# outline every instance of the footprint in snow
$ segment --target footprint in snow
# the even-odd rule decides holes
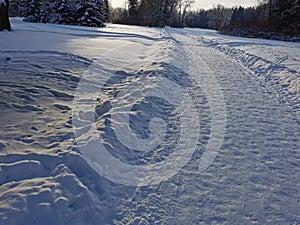
[[[68,111],[72,109],[71,108],[65,105],[57,104],[52,105],[57,109],[64,111]]]

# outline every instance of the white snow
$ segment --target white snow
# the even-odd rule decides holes
[[[300,44],[275,41],[224,36],[213,31],[194,29],[153,28],[108,24],[106,28],[92,28],[60,25],[24,23],[21,18],[12,18],[12,32],[0,32],[0,132],[0,225],[37,224],[49,225],[150,224],[274,224],[299,224],[300,194],[300,142],[299,138],[300,128]],[[145,187],[138,187],[122,185],[139,175],[145,175],[140,171],[118,171],[105,168],[107,176],[98,174],[93,168],[94,163],[84,159],[81,148],[89,149],[99,139],[116,161],[132,165],[159,165],[147,179],[156,182],[156,175],[166,179],[160,183]],[[181,101],[177,98],[180,87],[189,93],[184,106],[175,111],[170,104],[155,97],[147,98],[142,93],[166,96],[170,93],[170,101]],[[185,156],[188,163],[178,172],[165,176],[161,168],[165,166],[176,170],[185,154],[192,149],[196,151],[191,155]],[[151,139],[151,132],[162,124],[167,125],[165,135]],[[121,129],[134,129],[134,138],[124,135],[121,143],[116,134]],[[86,156],[105,162],[106,158],[88,151]],[[147,151],[140,151],[126,147],[126,142],[133,141],[128,147],[136,144]],[[89,88],[85,93],[78,92],[77,85],[82,82]],[[128,125],[118,120],[130,109]],[[124,179],[124,183],[112,182],[109,175]],[[175,155],[176,160],[172,162],[173,150],[179,146],[181,151]],[[102,89],[98,90],[101,79],[107,80]],[[169,88],[165,90],[157,88],[161,82]],[[152,141],[147,145],[145,141],[138,143],[140,137]],[[161,76],[176,84],[172,88]],[[90,110],[92,102],[96,104],[94,112]],[[157,138],[162,138],[162,144],[156,145]],[[162,117],[164,120],[150,120],[154,117]],[[104,73],[99,76],[92,76],[96,72]],[[114,74],[110,80],[105,79],[110,74]],[[126,173],[133,177],[123,177]]]

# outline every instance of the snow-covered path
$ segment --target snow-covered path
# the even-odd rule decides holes
[[[211,31],[187,29],[152,29],[141,27],[110,25],[104,29],[73,27],[42,24],[26,24],[15,18],[13,24],[15,32],[0,34],[0,94],[0,108],[3,115],[0,120],[0,225],[39,224],[50,225],[155,224],[299,224],[300,198],[300,137],[299,95],[300,87],[299,68],[300,44],[229,37],[223,36]],[[144,187],[127,186],[121,183],[135,181],[134,177],[127,176],[124,182],[116,180],[113,166],[101,176],[84,160],[82,148],[99,140],[117,160],[142,170],[146,164],[170,167],[176,173],[165,177],[163,167],[158,169],[162,182]],[[160,145],[155,145],[155,139],[150,139],[149,144],[140,143],[139,148],[145,147],[146,151],[138,151],[133,147],[139,140],[132,141],[138,135],[147,141],[156,125],[152,117],[161,117],[167,123],[165,136]],[[128,126],[135,133],[129,141],[117,132],[127,126],[120,118],[130,110]],[[177,102],[183,88],[188,93],[184,107],[176,110],[169,102]],[[175,161],[168,161],[177,147],[181,146],[181,152]],[[89,89],[85,92],[78,92],[80,85]],[[188,162],[181,165],[186,153]],[[157,175],[154,170],[150,180],[157,181],[153,174]],[[167,90],[159,89],[160,84],[164,84]],[[150,93],[155,96],[146,97],[143,93]],[[133,175],[145,175],[136,170]],[[90,104],[95,104],[95,108],[89,109]],[[97,162],[98,155],[92,155]],[[187,154],[194,147],[195,151]]]
[[[124,224],[137,218],[152,214],[153,207],[164,211],[163,220],[165,224],[295,224],[299,223],[300,218],[297,212],[300,210],[299,160],[300,138],[299,140],[300,128],[295,113],[278,99],[275,94],[259,83],[251,71],[239,63],[227,57],[221,52],[215,50],[212,46],[208,46],[203,42],[195,42],[195,37],[186,37],[192,33],[174,31],[170,29],[171,34],[185,50],[190,76],[203,76],[203,72],[198,70],[199,56],[207,64],[218,81],[226,99],[227,127],[223,145],[213,164],[204,172],[198,172],[195,166],[189,166],[186,171],[180,173],[160,186],[154,189],[141,188],[128,203],[127,209],[123,212],[125,216],[120,224]],[[155,224],[155,219],[150,217],[149,224]],[[207,115],[200,118],[208,124]],[[151,193],[145,199],[144,192]],[[132,215],[132,209],[137,210]],[[207,107],[204,103],[201,107]]]

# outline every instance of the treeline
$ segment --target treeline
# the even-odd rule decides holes
[[[24,17],[26,22],[53,23],[71,25],[94,26],[99,27],[104,26],[104,23],[109,21],[114,23],[162,27],[166,26],[177,27],[186,27],[214,29],[226,34],[238,36],[267,38],[285,40],[294,40],[299,41],[300,37],[300,0],[259,0],[258,6],[246,8],[242,7],[227,8],[221,5],[216,5],[212,9],[191,11],[190,9],[195,0],[127,0],[128,7],[113,9],[109,4],[109,0],[10,0],[10,16],[17,16]]]
[[[194,2],[194,0],[128,0],[128,8],[117,8],[112,11],[112,22],[115,23],[127,24],[138,25],[144,25],[151,26],[162,27],[167,25],[175,27],[183,27],[185,23],[186,16],[190,8]]]
[[[185,25],[188,27],[209,28],[217,30],[225,34],[248,37],[256,37],[270,39],[300,41],[300,0],[264,0],[259,2],[259,6],[255,7],[244,8],[242,7],[226,8],[221,5],[217,5],[213,9],[207,10],[201,10],[190,12],[187,17]]]
[[[190,8],[194,2],[193,0],[129,0],[127,9],[118,8],[112,11],[112,22],[116,23],[155,26],[189,27],[196,28],[203,28],[214,29],[227,34],[238,36],[268,38],[268,39],[291,40],[299,41],[300,35],[300,0],[260,0],[257,7],[247,7],[249,8],[239,7],[227,8],[219,4],[208,10],[202,10],[190,11]]]
[[[25,17],[24,21],[28,22],[45,23],[50,23],[70,25],[76,25],[96,27],[100,27],[104,26],[104,23],[108,21],[109,13],[109,7],[108,0],[10,0],[10,16],[16,16]]]

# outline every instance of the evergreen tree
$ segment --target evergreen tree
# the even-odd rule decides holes
[[[239,8],[234,8],[233,11],[232,17],[230,23],[231,26],[243,26],[244,22],[245,22],[245,18],[244,17],[245,13],[244,10],[246,10],[242,7],[237,7]]]
[[[77,20],[78,24],[82,26],[99,27],[103,27],[104,25],[104,24],[100,17],[100,11],[99,7],[97,10],[97,4],[95,4],[91,2],[88,2],[84,3],[80,3],[77,8],[79,11],[83,11],[85,13]]]
[[[43,23],[48,23],[50,20],[50,12],[51,14],[50,6],[50,2],[48,1],[44,1],[41,3],[40,10],[40,22]]]
[[[85,26],[95,26],[99,27],[104,26],[104,22],[108,22],[109,12],[109,5],[108,0],[40,0],[12,0],[15,4],[14,3],[13,15],[18,16],[25,17],[24,21],[29,22],[55,23],[60,24],[73,25],[73,24]]]
[[[75,10],[70,3],[66,0],[56,0],[51,6],[51,7],[53,10],[52,15],[50,21],[51,23],[55,23],[60,24],[70,25],[74,24],[75,20]]]
[[[10,1],[9,8],[9,15],[10,17],[14,17],[19,16],[20,12],[21,0],[10,0],[9,3]]]
[[[100,18],[101,18],[103,22],[108,22],[109,20],[109,10],[110,6],[108,0],[103,0],[101,4],[99,5],[100,11]]]
[[[25,17],[24,21],[29,22],[40,22],[40,2],[37,0],[30,0],[29,4],[28,2],[28,7],[26,12],[25,10]]]
[[[26,16],[28,13],[29,6],[30,0],[20,0],[19,7],[19,12],[18,16],[22,17],[26,17]]]
[[[187,19],[186,26],[196,28],[208,28],[208,18],[207,11],[205,10],[199,10],[191,12],[187,15]]]
[[[274,6],[275,4],[275,7],[274,12],[278,13],[281,20],[291,20],[294,18],[299,18],[300,14],[300,1],[298,0],[276,0]]]

